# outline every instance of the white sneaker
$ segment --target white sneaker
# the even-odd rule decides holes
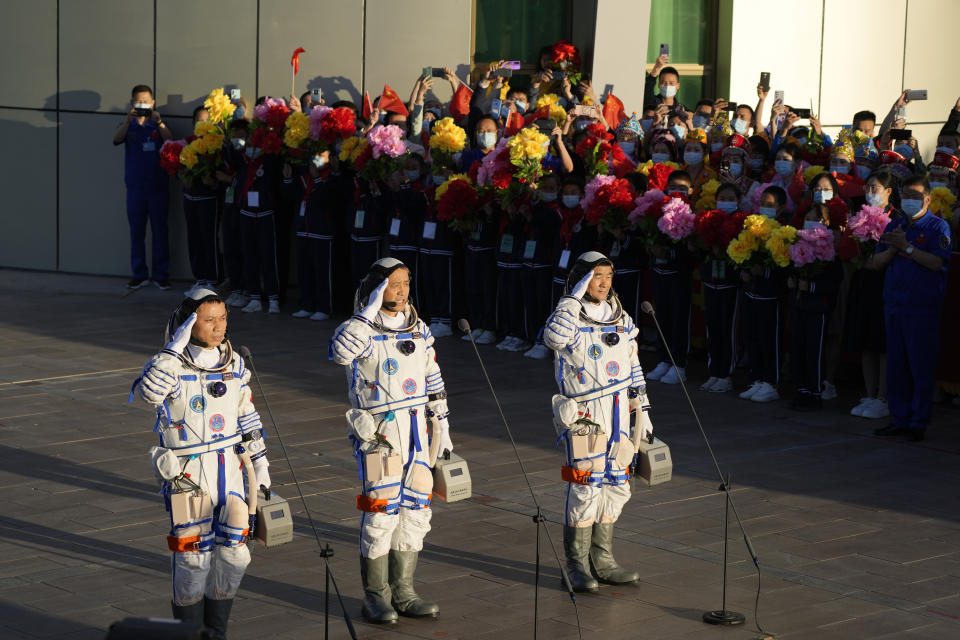
[[[780,396],[775,388],[767,382],[761,382],[759,389],[755,392],[751,398],[752,401],[760,403],[766,403],[778,400]]]
[[[714,393],[725,393],[733,390],[733,386],[732,379],[729,377],[725,378],[718,378],[715,384],[706,391]]]
[[[496,341],[496,336],[495,332],[488,330],[484,330],[476,340],[477,344],[487,345],[490,344],[494,344]]]
[[[667,373],[659,381],[664,384],[679,384],[681,381],[686,382],[685,368],[675,368],[671,367]]]
[[[303,309],[301,309],[291,314],[293,318],[306,318],[310,317],[313,313]]]
[[[838,396],[836,388],[833,384],[828,381],[824,380],[823,385],[823,389],[821,393],[821,399],[825,401],[828,400],[836,399]]]
[[[319,311],[310,315],[310,320],[315,321],[320,321],[329,319],[329,315]]]
[[[550,356],[550,351],[544,344],[537,344],[523,354],[525,357],[538,360],[546,359]]]
[[[530,342],[526,341],[521,338],[517,338],[513,345],[506,350],[513,352],[525,352],[533,346]]]
[[[863,417],[863,412],[870,404],[874,400],[871,398],[865,397],[861,398],[859,404],[852,408],[850,412],[851,415],[859,417]]]
[[[890,414],[887,402],[881,399],[871,399],[863,410],[861,416],[868,419],[878,419],[888,417]]]
[[[475,329],[469,334],[465,334],[461,339],[464,341],[470,342],[471,340],[475,341],[479,339],[479,337],[485,332],[481,329]]]
[[[451,327],[448,323],[434,322],[429,325],[429,329],[431,333],[435,338],[451,336],[453,332]]]
[[[760,388],[763,383],[756,379],[748,389],[738,395],[742,399],[751,400]]]
[[[250,300],[249,296],[245,295],[241,293],[237,293],[230,296],[233,300],[232,302],[228,302],[229,306],[236,308],[242,308],[249,304]]]
[[[273,314],[278,314],[280,311],[279,304],[278,300],[270,300],[269,302],[268,313]]]
[[[662,379],[670,369],[670,364],[665,362],[660,362],[655,368],[644,376],[646,380],[658,381]]]
[[[184,294],[185,297],[190,297],[197,290],[201,288],[206,288],[206,283],[202,281],[196,281],[191,287],[191,288],[185,291]]]
[[[707,381],[698,388],[702,391],[710,391],[711,387],[719,380],[716,376],[712,376],[707,379]]]
[[[496,345],[497,350],[508,350],[517,342],[518,338],[512,336],[508,336]]]
[[[240,311],[248,313],[255,312],[259,312],[263,310],[262,304],[260,300],[256,298],[249,301]]]

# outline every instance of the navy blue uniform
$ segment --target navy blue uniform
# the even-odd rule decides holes
[[[324,167],[315,178],[309,171],[284,181],[283,194],[287,199],[298,203],[294,219],[298,256],[298,276],[300,292],[300,309],[313,313],[318,312],[330,315],[332,311],[332,247],[336,229],[335,218],[335,205],[337,201],[338,175],[333,174],[329,167]]]
[[[417,181],[401,184],[399,191],[393,194],[394,213],[388,223],[389,255],[402,261],[409,268],[412,285],[409,295],[415,307],[419,310],[421,305],[417,293],[417,285],[420,273],[418,262],[419,250],[419,235],[422,230],[428,204],[422,181]]]
[[[449,325],[452,319],[453,281],[453,259],[456,239],[445,221],[437,221],[436,214],[435,187],[430,187],[423,193],[426,204],[423,224],[420,230],[419,255],[420,279],[423,310],[431,323],[438,322]]]
[[[187,232],[188,254],[192,272],[195,280],[213,287],[219,281],[218,261],[217,224],[218,195],[216,186],[208,186],[199,179],[195,179],[189,187],[184,184],[183,203]]]
[[[169,277],[169,247],[167,227],[168,207],[168,179],[159,164],[159,151],[163,141],[155,122],[148,119],[141,125],[135,119],[129,123],[124,141],[125,151],[125,174],[127,215],[130,228],[131,262],[132,275],[136,279],[147,279],[150,275],[147,270],[145,243],[147,221],[150,225],[152,240],[152,276],[155,281],[166,281]]]
[[[560,230],[556,238],[553,254],[554,258],[553,291],[550,308],[555,308],[564,292],[569,271],[580,255],[585,252],[598,249],[598,240],[596,226],[586,224],[584,212],[579,205],[573,208],[567,208],[561,205],[558,210],[561,216]]]
[[[279,158],[272,155],[262,156],[252,160],[245,157],[243,177],[239,194],[235,194],[239,211],[240,231],[243,245],[244,281],[246,292],[253,299],[265,294],[270,301],[279,300],[279,285],[276,255],[276,223],[275,214],[278,203],[277,191],[279,171]]]
[[[495,205],[493,214],[480,224],[476,230],[467,234],[465,264],[465,291],[468,303],[468,313],[471,327],[496,332],[497,261],[496,256],[499,239],[499,223],[500,207]]]
[[[722,258],[716,259],[708,258],[701,264],[700,274],[703,287],[705,308],[708,352],[708,369],[711,377],[726,378],[732,375],[735,362],[736,344],[736,329],[738,318],[740,293],[739,286],[741,281],[738,272]]]
[[[910,223],[904,215],[896,215],[886,227],[885,232],[903,229],[909,242],[919,250],[934,254],[943,260],[942,268],[934,272],[900,251],[885,271],[883,295],[887,337],[887,365],[888,401],[893,424],[899,428],[925,429],[930,420],[934,389],[934,377],[940,334],[940,322],[952,242],[948,223],[928,212]],[[882,242],[877,245],[877,252],[886,251],[887,245]]]
[[[245,173],[245,165],[242,159],[242,154],[225,145],[224,154],[228,171],[232,172],[232,178],[224,193],[223,224],[222,223],[224,264],[230,284],[231,294],[243,294],[245,290],[244,283],[244,266],[242,237],[240,229],[240,208],[238,199],[242,189]]]
[[[843,275],[843,269],[839,261],[833,261],[826,267],[825,271],[809,281],[809,291],[791,291],[789,298],[791,311],[792,335],[791,363],[794,377],[800,393],[809,393],[819,397],[822,391],[823,377],[823,350],[829,316],[835,305]]]
[[[643,273],[642,269],[646,260],[646,253],[642,244],[636,235],[627,234],[622,241],[611,237],[609,245],[604,252],[613,262],[615,273],[613,281],[613,287],[617,294],[623,308],[633,319],[638,317],[638,306],[640,302],[640,291]]]
[[[754,381],[765,382],[775,387],[779,384],[780,315],[780,306],[779,297],[782,287],[780,270],[766,266],[761,275],[751,275],[750,280],[744,284],[742,333],[751,369],[751,376]]]
[[[499,326],[507,337],[523,337],[525,333],[524,318],[524,301],[521,292],[521,274],[523,267],[523,252],[526,244],[524,229],[526,225],[522,216],[516,214],[500,224],[501,229],[496,256],[497,284],[496,304]]]
[[[354,194],[352,206],[347,207],[346,224],[350,230],[351,246],[351,261],[354,292],[358,289],[361,281],[367,273],[371,265],[382,257],[382,240],[387,230],[386,225],[394,210],[393,196],[386,187],[376,182],[370,183],[359,177],[354,177]]]
[[[541,343],[541,329],[552,310],[552,289],[553,267],[556,262],[555,248],[561,225],[562,217],[557,203],[537,202],[532,208],[530,221],[526,226],[523,255],[522,287],[524,303],[524,320],[527,339]]]
[[[690,337],[690,322],[692,286],[692,274],[695,256],[682,243],[666,246],[667,258],[653,258],[651,284],[654,306],[664,334],[678,367],[685,368]],[[657,344],[659,362],[671,362],[666,347],[661,339]]]

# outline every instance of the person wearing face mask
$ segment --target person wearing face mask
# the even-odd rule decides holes
[[[708,130],[713,119],[713,104],[712,100],[702,99],[695,104],[694,113],[691,120],[692,128],[697,129]]]
[[[436,337],[444,337],[452,335],[451,323],[453,316],[454,274],[454,264],[462,262],[462,250],[447,222],[437,219],[436,189],[455,173],[453,168],[434,164],[429,186],[423,191],[426,203],[423,225],[420,231],[419,256],[422,305],[425,314],[430,320],[429,330]]]
[[[562,183],[559,199],[560,228],[555,238],[554,251],[553,285],[551,299],[551,309],[563,295],[569,271],[579,254],[594,249],[598,245],[597,226],[586,224],[584,211],[580,205],[583,195],[584,183],[579,176],[567,176]]]
[[[770,148],[768,140],[763,136],[756,135],[749,138],[750,148],[750,157],[748,163],[750,175],[755,181],[761,181],[764,177],[767,171],[767,167],[770,156]]]
[[[696,257],[685,242],[677,243],[658,242],[649,248],[651,275],[651,288],[655,309],[677,366],[673,367],[665,344],[662,339],[657,342],[658,365],[647,375],[647,379],[673,385],[686,380],[685,372],[689,343],[689,337],[692,273]],[[689,202],[692,180],[687,171],[677,170],[669,174],[666,192],[668,196],[681,198]]]
[[[750,176],[750,161],[752,150],[749,140],[740,134],[733,134],[727,138],[725,145],[720,155],[720,170],[717,176],[722,183],[734,185],[745,200],[755,183]]]
[[[754,265],[740,271],[744,292],[742,302],[743,311],[742,332],[750,365],[750,374],[754,381],[747,390],[739,394],[740,398],[760,403],[772,402],[779,399],[778,387],[780,370],[780,336],[781,324],[779,299],[782,288],[782,270],[771,266]],[[783,220],[787,202],[786,190],[777,186],[768,186],[762,192],[757,213],[775,219]]]
[[[854,169],[857,175],[865,181],[873,173],[877,163],[878,157],[878,153],[875,145],[872,139],[867,139],[864,143],[854,145],[854,159],[855,165]]]
[[[544,360],[551,354],[543,342],[542,327],[552,308],[552,287],[555,241],[560,231],[562,220],[560,194],[560,178],[555,174],[549,174],[539,182],[536,199],[528,211],[524,232],[524,244],[522,256],[523,269],[521,282],[524,300],[524,319],[526,335],[534,344],[522,355],[532,359]]]
[[[938,188],[946,188],[956,196],[958,192],[957,183],[957,171],[960,160],[957,156],[951,154],[943,151],[936,151],[933,162],[928,166],[929,172],[927,177],[931,190]]]
[[[680,87],[680,76],[675,67],[668,66],[669,58],[668,54],[659,55],[650,72],[645,74],[644,91],[644,104],[665,105],[675,112],[683,113],[687,111],[686,107],[676,98]],[[654,94],[655,87],[659,87],[658,94]]]
[[[787,196],[785,211],[791,213],[795,211],[795,202],[801,195],[805,187],[802,177],[799,171],[799,159],[800,151],[796,144],[789,142],[784,142],[776,152],[773,174],[769,178],[770,183],[783,189]]]
[[[893,217],[882,235],[868,267],[885,269],[883,294],[887,339],[887,365],[888,399],[891,416],[891,424],[874,432],[881,436],[903,436],[912,441],[923,441],[930,419],[934,390],[934,372],[939,344],[941,315],[952,243],[950,226],[943,220],[929,213],[930,190],[925,178],[914,176],[903,180],[901,190],[901,215]]]
[[[716,393],[726,393],[733,389],[732,374],[735,363],[736,338],[739,310],[740,278],[726,256],[725,247],[714,246],[700,265],[700,275],[703,285],[707,333],[709,378],[699,390]],[[716,192],[716,208],[731,216],[737,213],[742,192],[734,183],[723,183]]]
[[[707,138],[706,133],[701,129],[694,129],[688,133],[682,147],[683,168],[691,179],[691,188],[688,195],[691,204],[695,204],[700,197],[703,186],[707,181],[717,179],[717,173],[707,165],[708,153]]]
[[[650,141],[647,156],[654,163],[660,163],[676,161],[677,151],[676,138],[669,131],[662,129],[655,129],[649,139]]]
[[[638,157],[638,148],[643,140],[643,131],[639,121],[634,113],[630,118],[625,118],[621,123],[616,132],[616,143],[628,158],[636,164]]]
[[[245,293],[243,278],[244,270],[239,205],[237,197],[244,181],[245,166],[242,161],[249,125],[247,121],[241,118],[233,118],[228,125],[223,151],[224,165],[216,174],[218,181],[225,186],[223,201],[222,231],[223,239],[223,256],[231,293],[225,302],[230,308],[242,308],[250,302]]]
[[[845,343],[848,349],[860,352],[866,394],[851,411],[851,415],[871,419],[880,419],[889,416],[887,400],[886,353],[886,335],[883,300],[884,269],[861,268],[854,272],[851,279],[845,335]],[[895,205],[899,197],[895,188],[897,180],[890,172],[878,171],[868,177],[866,184],[866,206],[881,207],[888,217],[897,215]]]
[[[427,204],[422,179],[424,163],[422,155],[415,150],[409,152],[403,157],[400,174],[391,184],[392,198],[392,212],[388,221],[388,254],[407,265],[413,285],[410,294],[411,302],[421,308],[422,303],[417,294],[418,281],[422,274],[418,264],[419,246],[419,235],[423,225]]]
[[[733,133],[737,134],[741,136],[748,137],[748,133],[753,121],[754,115],[754,109],[746,104],[740,104],[736,107],[734,119],[730,123]]]
[[[296,318],[307,318],[317,321],[328,319],[332,313],[333,243],[336,230],[336,208],[332,204],[340,200],[340,183],[332,173],[330,150],[312,155],[306,169],[295,174],[293,168],[288,164],[284,165],[281,193],[289,201],[297,203],[295,212],[294,225],[297,247],[297,268],[300,297],[300,309],[291,315]]]
[[[788,297],[791,315],[791,333],[792,337],[791,360],[793,375],[797,385],[797,392],[790,404],[791,409],[799,411],[810,411],[822,408],[821,395],[825,381],[822,374],[825,368],[824,351],[830,313],[835,304],[844,272],[836,257],[822,272],[811,278],[790,276],[787,280]],[[827,226],[829,211],[825,204],[816,203],[809,206],[803,215],[803,229],[810,229]]]

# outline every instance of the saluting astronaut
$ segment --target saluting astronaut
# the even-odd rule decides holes
[[[360,542],[361,575],[365,592],[362,611],[366,620],[382,624],[396,621],[398,616],[437,616],[439,606],[422,600],[413,589],[413,576],[425,535],[430,529],[433,480],[432,469],[440,452],[454,449],[449,438],[448,411],[444,384],[434,350],[434,338],[409,301],[411,272],[402,262],[391,257],[375,261],[356,293],[354,315],[337,328],[331,341],[331,358],[346,369],[348,394],[353,408],[346,413],[362,486],[356,502],[362,513]]]
[[[552,396],[554,424],[565,452],[566,464],[562,468],[562,479],[568,482],[565,506],[564,546],[569,576],[575,591],[597,591],[598,583],[623,584],[638,581],[639,573],[618,566],[612,551],[614,525],[630,495],[629,468],[639,445],[639,438],[652,433],[644,376],[637,355],[637,328],[632,319],[622,308],[612,286],[614,271],[612,262],[601,253],[590,251],[580,256],[568,275],[565,294],[548,320],[543,335],[545,345],[555,352],[555,375],[561,394]],[[631,416],[636,420],[631,435]]]
[[[246,543],[251,523],[240,459],[246,458],[252,486],[271,487],[260,418],[253,404],[249,371],[226,339],[227,313],[225,304],[217,293],[205,288],[196,289],[172,314],[166,329],[166,346],[148,361],[132,389],[131,400],[134,392],[158,411],[155,428],[161,445],[151,449],[151,458],[161,485],[166,507],[171,515],[171,530],[167,540],[172,553],[173,591],[172,604],[174,617],[189,622],[201,622],[214,631],[216,638],[225,638],[230,609],[251,556]]]

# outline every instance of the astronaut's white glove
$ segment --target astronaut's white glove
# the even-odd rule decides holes
[[[368,301],[359,314],[362,317],[370,322],[374,321],[382,305],[385,290],[388,285],[388,279],[386,278],[368,295]]]
[[[172,480],[180,475],[182,470],[178,459],[172,450],[161,447],[154,446],[149,449],[149,456],[153,465],[155,475],[160,482]]]
[[[551,402],[556,429],[559,434],[566,430],[579,428],[575,423],[579,416],[579,406],[576,401],[559,394],[554,394]]]
[[[435,432],[432,437],[439,439],[438,456],[442,458],[447,450],[448,451],[452,452],[454,448],[449,433],[449,423],[448,418],[445,416],[436,421]]]
[[[640,433],[641,439],[647,440],[653,433],[653,425],[650,416],[649,411],[639,411],[638,416]]]
[[[197,315],[194,311],[175,332],[171,341],[166,344],[165,349],[178,354],[182,354],[190,339],[192,328],[197,318]]]
[[[573,288],[569,294],[571,296],[581,301],[585,294],[594,275],[593,270],[590,270]]]
[[[258,490],[261,485],[269,489],[271,486],[271,478],[268,470],[269,466],[269,462],[265,456],[263,456],[253,461],[253,467],[256,478],[256,487]]]
[[[375,421],[369,412],[361,409],[351,409],[346,412],[346,418],[351,431],[354,436],[362,442],[367,442],[374,439],[376,431]]]

